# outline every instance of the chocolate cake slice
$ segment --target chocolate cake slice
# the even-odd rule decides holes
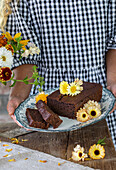
[[[76,113],[78,109],[83,107],[84,104],[90,100],[94,100],[98,102],[99,102],[102,96],[102,86],[99,84],[95,83],[83,82],[83,89],[81,93],[75,96],[61,95],[59,90],[57,90],[49,95],[47,97],[47,105],[57,114],[61,116],[67,117],[73,119],[77,118],[76,117]]]
[[[39,100],[36,104],[36,108],[37,106],[38,110],[42,116],[44,120],[52,125],[54,129],[58,127],[62,122],[62,121],[57,114],[56,114],[41,100]]]
[[[49,123],[45,122],[38,110],[36,109],[27,108],[26,111],[26,116],[29,123],[29,126],[37,128],[48,129],[49,125]]]

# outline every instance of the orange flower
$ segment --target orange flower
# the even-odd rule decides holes
[[[22,48],[25,52],[26,49],[25,46],[27,45],[30,40],[21,40],[20,43],[21,44],[23,45]]]
[[[36,103],[40,100],[45,101],[43,102],[47,103],[47,98],[48,94],[46,94],[43,92],[39,93],[37,96],[36,94],[35,100],[36,98]]]
[[[1,35],[3,35],[9,40],[7,41],[12,41],[13,39],[16,43],[16,38],[19,38],[21,35],[21,33],[18,33],[14,35],[14,37],[11,36],[9,32],[4,33]]]
[[[0,68],[0,81],[5,82],[10,80],[12,73],[12,72],[9,67],[2,67],[4,68]]]
[[[7,43],[7,38],[6,40],[5,35],[0,35],[0,47],[5,46]]]

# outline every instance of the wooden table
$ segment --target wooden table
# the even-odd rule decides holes
[[[71,156],[71,154],[75,145],[78,144],[84,147],[85,148],[85,152],[88,152],[90,146],[94,144],[100,139],[106,137],[105,143],[106,142],[105,148],[106,154],[105,158],[101,160],[93,160],[82,162],[77,162],[80,164],[91,167],[96,169],[98,168],[102,170],[116,170],[116,154],[112,141],[110,134],[107,127],[105,119],[93,125],[77,130],[69,132],[54,133],[38,132],[34,132],[23,134],[22,132],[18,133],[16,129],[21,130],[15,123],[9,123],[5,124],[5,123],[0,125],[0,140],[5,141],[11,142],[10,138],[9,140],[7,134],[6,137],[2,137],[6,134],[14,133],[14,137],[16,135],[19,140],[24,139],[28,139],[28,141],[21,143],[19,143],[19,145],[36,150],[38,150],[52,155],[58,157],[68,160]],[[17,132],[18,134],[15,133]]]

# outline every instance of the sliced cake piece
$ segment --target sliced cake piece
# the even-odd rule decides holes
[[[26,116],[29,123],[29,126],[37,128],[48,129],[49,125],[49,123],[45,122],[38,110],[36,109],[27,108],[26,111]]]
[[[44,120],[52,125],[54,129],[58,127],[62,122],[62,121],[57,114],[56,114],[41,100],[39,100],[36,104],[36,106],[38,110],[42,116]]]
[[[102,96],[102,86],[99,84],[95,83],[83,82],[83,89],[80,94],[75,95],[77,96],[61,95],[59,90],[57,90],[49,95],[47,97],[47,105],[57,114],[61,116],[67,117],[73,119],[77,118],[76,117],[76,113],[78,109],[82,108],[84,104],[90,100],[94,100],[98,102],[99,102]]]

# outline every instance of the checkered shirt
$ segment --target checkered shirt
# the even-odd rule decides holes
[[[108,49],[116,49],[116,15],[116,1],[114,0],[70,0],[72,1],[66,0],[55,1],[51,0],[21,0],[17,6],[16,0],[12,1],[11,5],[13,13],[9,16],[7,24],[6,31],[10,32],[13,37],[16,32],[21,32],[24,39],[29,39],[39,47],[41,51],[39,55],[34,55],[27,58],[22,58],[21,60],[16,56],[14,60],[13,68],[17,67],[23,64],[36,64],[38,68],[39,75],[43,76],[45,81],[44,90],[56,87],[58,87],[60,82],[64,80],[70,82],[74,81],[77,77],[85,81],[101,83],[104,86],[106,86],[106,76],[105,55]],[[116,142],[116,114],[112,112],[112,115],[109,115],[107,119],[114,143]],[[31,94],[37,92],[33,87]]]

